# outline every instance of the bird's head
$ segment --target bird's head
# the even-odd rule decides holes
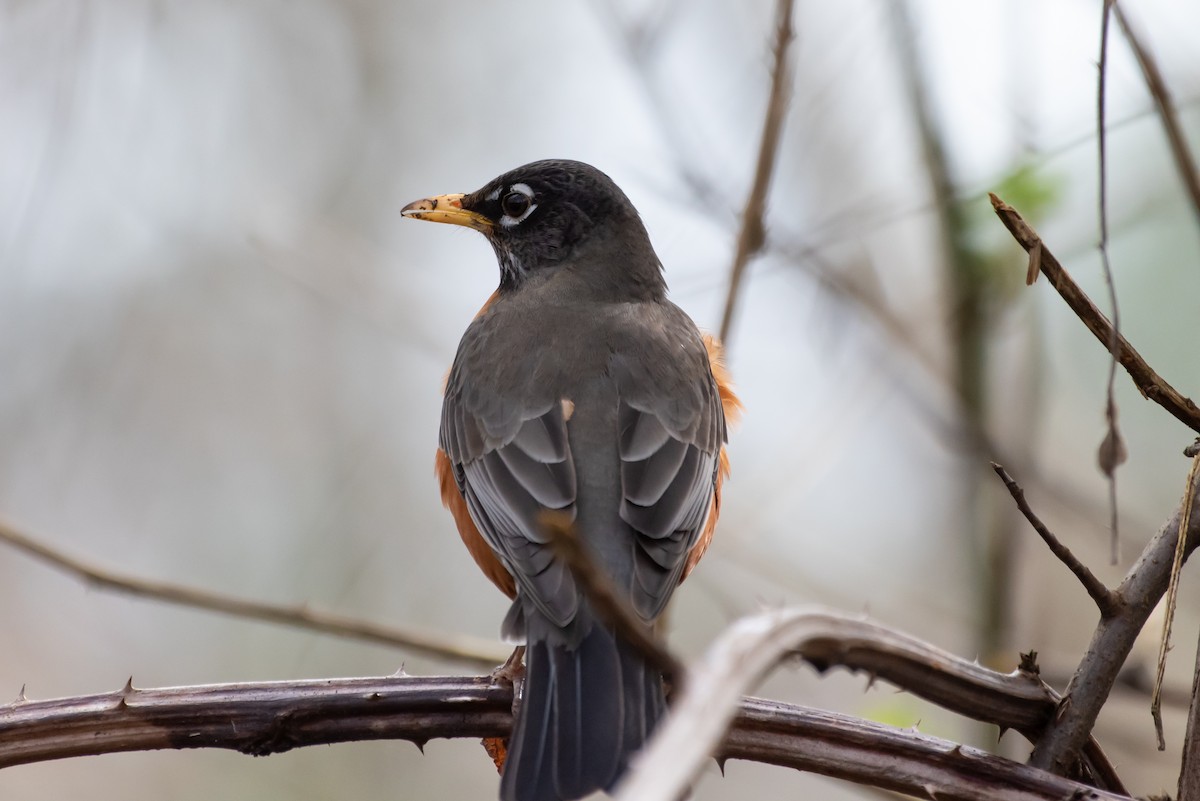
[[[657,282],[661,284],[660,267],[638,213],[621,189],[603,172],[585,163],[567,160],[548,160],[530,163],[499,176],[474,193],[435,196],[412,202],[401,211],[406,217],[465,226],[482,232],[493,246],[501,268],[501,289],[517,288],[532,275],[561,266],[586,250],[597,257],[596,262],[622,272],[637,285],[649,280],[645,267],[649,266]]]

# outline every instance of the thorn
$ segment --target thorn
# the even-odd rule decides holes
[[[1009,729],[1009,727],[1005,726],[998,726],[997,743],[1002,739]]]
[[[725,772],[725,768],[727,760],[727,757],[723,756],[713,756],[715,762],[716,762],[722,776],[724,778],[726,774]]]
[[[423,756],[425,754],[424,749],[425,746],[428,741],[427,739],[413,739],[412,742],[418,749]]]
[[[18,695],[16,699],[16,703],[20,703],[28,701],[26,694],[26,685],[22,684],[21,688]]]
[[[864,692],[871,690],[874,686],[877,680],[877,676],[874,672],[868,673],[866,687],[864,688]]]
[[[401,663],[401,664],[395,673],[392,674],[391,677],[396,678],[406,677],[410,675],[405,671],[405,663]]]
[[[376,691],[371,693],[367,697],[369,701],[377,701],[383,698],[382,694]]]
[[[117,709],[125,709],[128,705],[128,701],[137,691],[132,684],[132,676],[130,676],[121,690],[115,693],[118,697]]]

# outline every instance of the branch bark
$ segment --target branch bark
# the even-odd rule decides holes
[[[996,214],[1015,239],[1029,254],[1031,261],[1037,259],[1040,272],[1044,274],[1063,299],[1099,341],[1112,353],[1112,341],[1117,343],[1117,357],[1143,396],[1159,404],[1178,420],[1195,432],[1200,433],[1200,408],[1189,398],[1184,396],[1155,372],[1124,336],[1115,333],[1110,322],[1069,275],[1031,226],[1025,222],[1018,212],[994,194],[988,193]]]
[[[0,707],[0,767],[68,757],[140,750],[214,747],[262,756],[304,746],[373,739],[407,739],[422,747],[429,739],[506,737],[511,727],[512,688],[485,677],[393,677],[217,685],[139,690],[129,685],[114,693],[46,701],[21,701]],[[938,739],[832,713],[758,699],[746,699],[720,756],[775,764],[930,798],[1008,801],[1057,801],[1071,797],[1115,800],[1128,798],[1093,789],[1004,759]]]
[[[1073,573],[1096,604],[1103,616],[1108,616],[1118,613],[1120,605],[1114,594],[1048,529],[1028,504],[1023,490],[1000,464],[992,461],[991,466],[1007,488],[1021,512],[1057,558]]]
[[[1187,531],[1180,532],[1181,509],[1152,539],[1115,592],[1121,603],[1119,614],[1101,618],[1087,650],[1071,680],[1058,711],[1035,747],[1030,761],[1033,765],[1063,775],[1068,774],[1077,762],[1080,750],[1086,741],[1139,632],[1166,590],[1170,579],[1178,537],[1185,536],[1184,559],[1200,544],[1200,516],[1193,507]]]
[[[686,685],[668,720],[637,760],[618,797],[622,801],[678,797],[695,780],[710,755],[714,754],[737,713],[740,698],[784,658],[799,655],[822,670],[835,664],[869,672],[942,706],[1031,735],[1037,733],[1053,713],[1058,696],[1028,673],[1000,674],[875,623],[819,609],[805,608],[770,612],[738,621],[717,640],[700,663],[690,668]],[[1091,750],[1098,780],[1108,786],[1122,787],[1097,745]]]

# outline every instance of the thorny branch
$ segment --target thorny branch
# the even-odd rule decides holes
[[[996,214],[1015,239],[1029,254],[1031,261],[1036,259],[1038,267],[1072,310],[1100,342],[1109,349],[1115,331],[1110,322],[1069,275],[1032,227],[1011,207],[994,194],[988,193]],[[1124,336],[1116,333],[1118,359],[1143,396],[1159,404],[1178,420],[1195,432],[1200,433],[1200,408],[1189,398],[1184,396],[1155,372]]]
[[[413,651],[474,666],[490,667],[502,663],[512,649],[498,642],[461,634],[437,633],[412,627],[389,627],[307,607],[267,603],[234,597],[195,587],[121,574],[93,564],[45,544],[0,519],[0,541],[26,553],[97,588],[240,617],[287,625],[299,628]]]
[[[1020,486],[1008,473],[1002,465],[992,462],[991,466],[1007,488],[1021,512],[1057,558],[1075,575],[1104,616],[1116,615],[1120,610],[1120,602],[1114,595],[1095,575],[1092,571],[1077,558],[1071,550],[1055,537],[1030,507]]]
[[[0,767],[78,756],[139,750],[215,747],[261,756],[304,746],[372,739],[407,739],[419,745],[438,737],[505,737],[511,726],[512,686],[484,677],[393,677],[234,684],[139,690],[131,683],[112,693],[44,701],[19,700],[0,708]],[[1060,799],[1087,791],[1096,799],[1120,798],[1003,759],[937,739],[843,716],[765,700],[746,699],[719,752],[719,759],[738,758],[780,765],[919,795],[936,786],[937,798]],[[805,653],[824,664],[871,664],[887,672],[942,682],[964,704],[977,704],[976,715],[987,716],[997,700],[1003,717],[1021,727],[1053,713],[1055,697],[1028,674],[1000,674],[954,658],[916,641],[907,668],[896,650],[907,638],[863,621],[849,621],[860,629],[838,628],[843,619],[833,615],[824,636],[812,639]],[[873,628],[887,633],[892,642],[871,643]]]
[[[618,790],[618,801],[645,801],[680,797],[696,778],[710,755],[726,753],[718,748],[738,710],[742,694],[760,681],[772,668],[791,655],[799,655],[821,668],[834,664],[851,665],[864,655],[859,646],[870,643],[864,654],[895,656],[914,643],[928,676],[935,673],[948,685],[972,686],[972,692],[1007,685],[1023,685],[1021,695],[1041,694],[1040,704],[1054,705],[1053,694],[1028,674],[998,674],[873,623],[822,610],[801,608],[768,612],[740,620],[723,633],[699,662],[690,666],[688,683],[669,717],[634,763],[630,774]],[[931,798],[960,797],[956,791],[941,785],[936,766],[926,759],[919,770],[920,796]],[[976,797],[1017,798],[1023,795],[1003,795],[1029,786],[1023,783],[991,788],[992,795],[981,786]],[[891,677],[915,674],[903,659],[878,659],[876,666],[891,667]],[[900,685],[923,694],[929,681],[903,681]],[[779,744],[763,738],[760,747],[768,752]],[[881,784],[876,785],[911,792],[911,785]],[[860,761],[878,768],[878,761],[860,756]],[[1109,794],[1088,788],[1098,799]],[[954,752],[969,753],[969,749],[954,745]],[[883,679],[884,671],[864,667]],[[873,784],[860,774],[854,781]]]
[[[762,249],[766,240],[765,212],[766,198],[774,168],[782,129],[791,92],[791,74],[788,53],[794,34],[792,26],[793,0],[778,0],[776,36],[770,90],[753,183],[742,214],[742,223],[730,272],[729,286],[721,322],[719,339],[728,345],[734,313],[745,271],[750,259]]]

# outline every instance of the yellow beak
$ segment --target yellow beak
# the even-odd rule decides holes
[[[494,229],[494,223],[482,214],[462,208],[461,201],[464,194],[447,194],[418,200],[405,206],[401,212],[405,217],[464,226],[486,233]]]

